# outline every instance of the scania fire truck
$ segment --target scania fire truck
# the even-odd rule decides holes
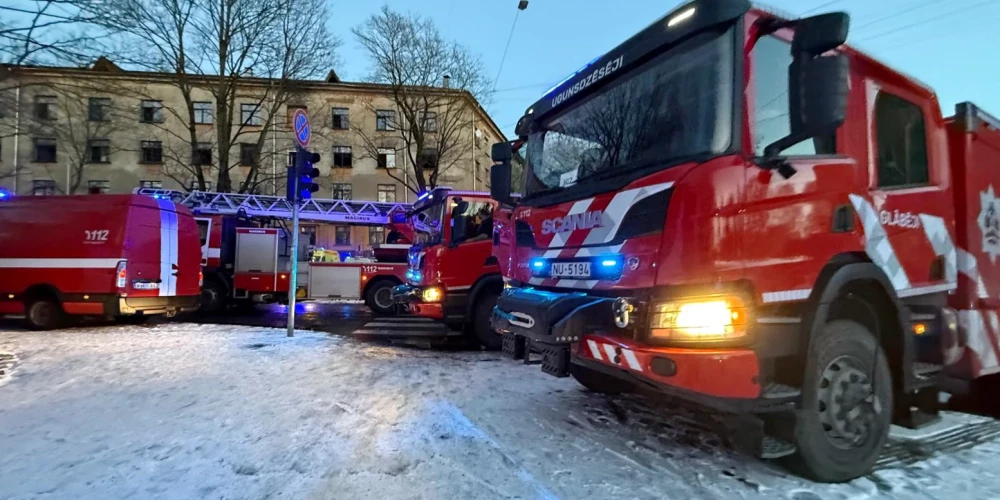
[[[202,311],[215,312],[232,303],[287,303],[290,283],[291,260],[291,240],[286,222],[291,216],[291,206],[284,198],[272,196],[140,188],[136,192],[162,199],[170,199],[187,206],[195,213],[201,234],[204,283],[202,290]],[[394,243],[373,246],[375,258],[360,258],[331,262],[306,262],[305,240],[301,241],[297,297],[305,299],[362,299],[375,313],[388,314],[394,311],[390,288],[403,282],[407,267],[406,256],[412,229],[393,221],[395,214],[403,215],[410,205],[399,203],[381,203],[361,201],[310,199],[300,209],[300,220],[324,223],[386,225],[389,234],[404,235],[393,239]]]
[[[1000,256],[1000,170],[988,166],[1000,163],[1000,122],[970,103],[958,104],[954,117],[944,118],[931,88],[846,45],[849,17],[839,12],[792,20],[752,7],[746,0],[697,0],[678,8],[559,84],[526,111],[515,131],[528,144],[524,195],[514,210],[515,242],[513,274],[491,317],[507,355],[540,359],[544,373],[573,377],[593,391],[616,392],[642,386],[754,418],[762,432],[754,450],[764,457],[794,456],[788,463],[818,481],[845,481],[870,471],[894,422],[914,426],[934,417],[940,389],[960,393],[988,382],[999,371]],[[511,181],[508,145],[495,145],[491,184],[493,198],[508,203]]]
[[[495,350],[500,348],[501,337],[492,330],[489,323],[490,315],[503,286],[498,260],[493,254],[494,230],[494,215],[500,216],[496,203],[486,192],[458,191],[445,187],[438,187],[424,194],[417,200],[408,214],[415,232],[416,243],[409,251],[409,267],[406,284],[398,286],[393,290],[393,298],[413,314],[442,321],[452,328],[466,332],[470,339],[487,348]]]

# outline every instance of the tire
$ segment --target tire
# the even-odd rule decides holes
[[[632,392],[635,390],[634,384],[576,364],[570,364],[570,373],[573,378],[591,392],[610,395],[614,395]]]
[[[36,330],[51,330],[59,327],[65,324],[66,316],[59,303],[53,299],[48,297],[43,297],[35,299],[27,305],[25,312],[26,321],[31,329]]]
[[[836,320],[825,325],[818,337],[811,342],[804,379],[802,408],[796,412],[794,436],[797,451],[788,464],[799,473],[821,482],[845,482],[866,474],[871,471],[886,441],[892,420],[893,394],[891,373],[884,354],[871,332],[862,324],[848,320]]]
[[[476,298],[476,302],[473,306],[473,314],[471,330],[475,340],[487,350],[494,351],[501,349],[503,337],[494,331],[490,325],[490,317],[498,299],[499,293],[488,291],[484,291]]]
[[[205,280],[202,289],[199,311],[203,313],[210,314],[218,313],[224,309],[226,304],[227,291],[225,286],[216,279]]]
[[[391,296],[391,292],[396,283],[387,279],[381,279],[371,283],[365,293],[365,304],[375,313],[379,315],[392,315],[395,311],[395,306]]]

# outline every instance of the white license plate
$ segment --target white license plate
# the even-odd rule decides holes
[[[553,262],[551,269],[551,276],[555,278],[589,278],[591,274],[591,262]]]

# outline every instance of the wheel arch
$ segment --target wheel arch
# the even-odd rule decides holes
[[[63,298],[61,291],[55,286],[49,283],[39,283],[28,286],[21,295],[22,300],[26,307],[34,300],[45,297],[53,298],[57,303],[61,305]]]
[[[912,342],[904,326],[908,321],[908,310],[900,299],[886,274],[863,254],[849,253],[835,256],[821,271],[809,300],[809,305],[802,321],[806,341],[800,345],[800,358],[804,363],[813,342],[826,323],[841,319],[849,319],[862,324],[875,336],[880,348],[884,350],[892,376],[894,389],[898,395],[909,384],[904,367],[911,365],[913,353]]]
[[[362,287],[361,294],[362,299],[367,296],[368,292],[374,284],[385,281],[398,285],[403,284],[403,281],[396,276],[387,274],[385,275],[377,275],[371,279],[368,280],[366,284]]]

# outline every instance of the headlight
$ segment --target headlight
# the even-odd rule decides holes
[[[656,339],[683,341],[721,341],[735,339],[746,335],[748,320],[748,309],[740,298],[729,296],[718,296],[675,300],[655,303],[651,309],[650,336]]]
[[[430,287],[424,289],[422,293],[422,298],[423,302],[433,303],[441,301],[443,294],[441,289],[437,287]]]

